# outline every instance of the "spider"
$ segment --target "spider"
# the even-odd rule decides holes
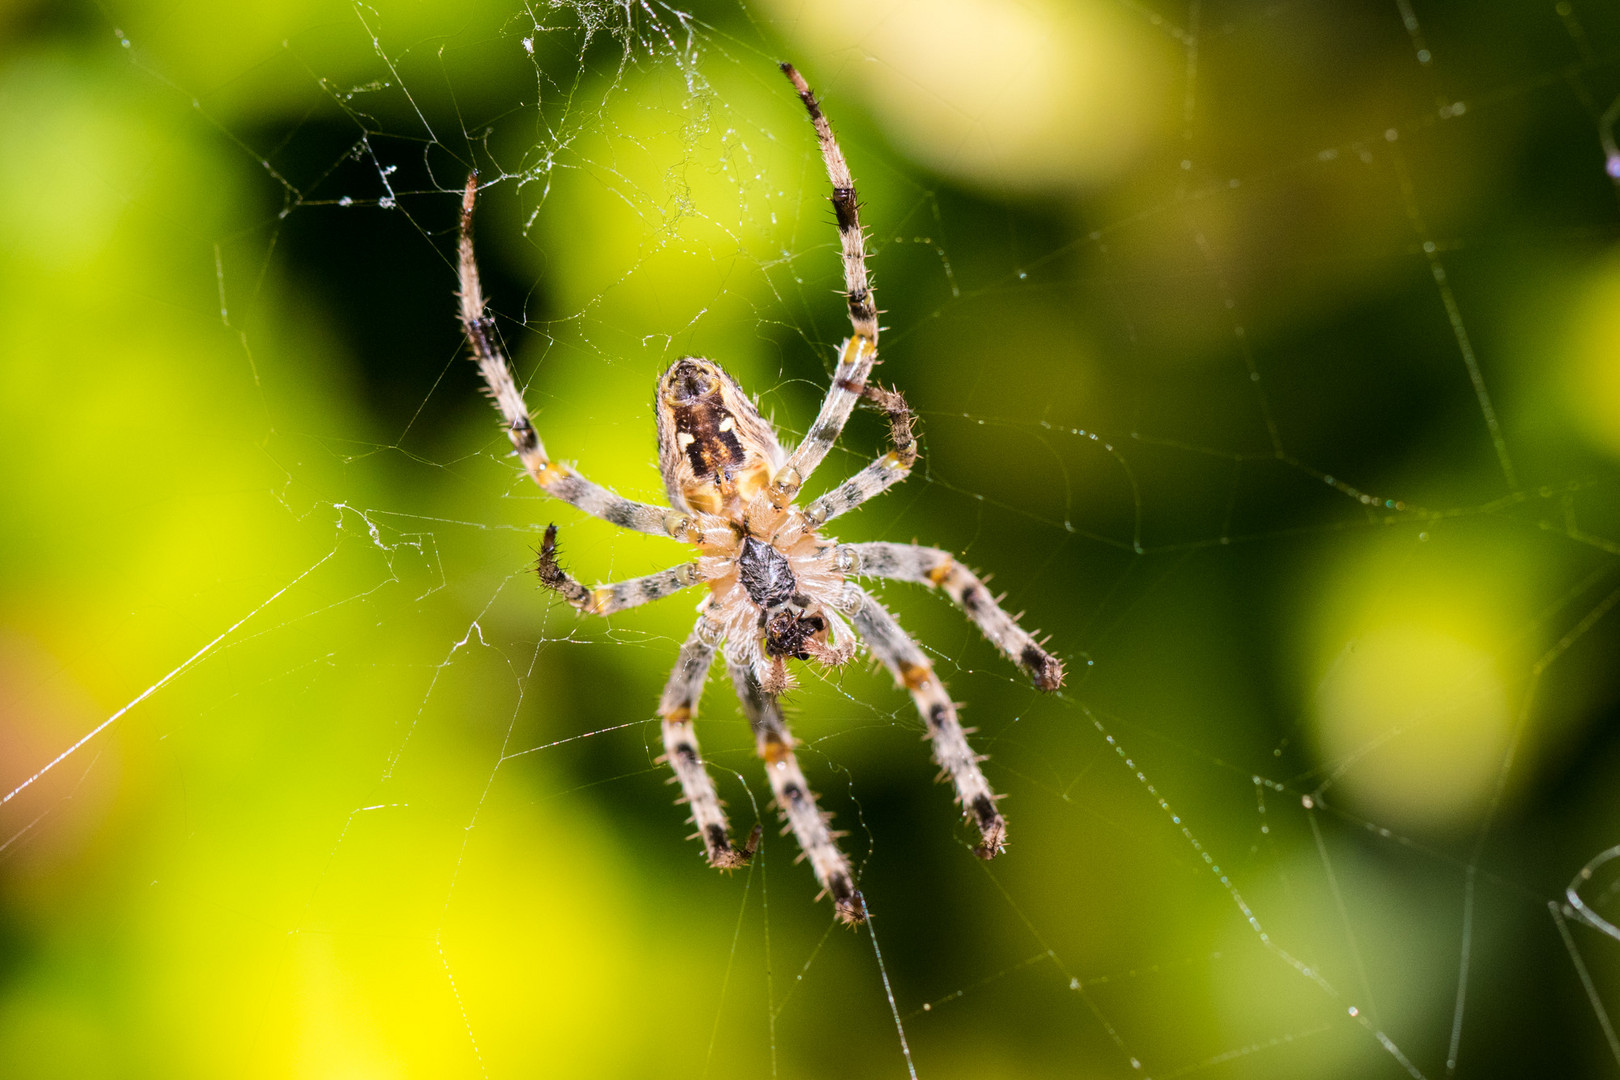
[[[928,659],[885,607],[855,582],[859,577],[909,581],[940,588],[1041,691],[1055,691],[1063,682],[1064,666],[1002,609],[979,577],[940,548],[888,542],[841,544],[822,532],[827,523],[905,479],[918,458],[912,415],[901,393],[867,382],[877,358],[879,332],[853,178],[815,96],[792,64],[781,64],[812,121],[831,185],[852,334],[841,346],[833,381],[807,436],[788,453],[754,402],[720,366],[702,357],[681,357],[661,376],[656,389],[657,443],[670,509],[623,498],[548,457],[500,346],[485,303],[475,259],[472,227],[478,175],[469,176],[462,201],[459,242],[460,318],[489,395],[528,474],[546,493],[622,528],[683,541],[696,549],[693,561],[648,576],[587,589],[558,565],[556,524],[546,528],[537,566],[540,582],[582,613],[605,616],[699,585],[709,587],[694,627],[682,646],[659,705],[663,746],[712,867],[730,870],[749,863],[760,838],[759,826],[738,846],[701,755],[693,725],[715,653],[719,652],[756,738],[778,809],[843,923],[864,922],[866,907],[849,864],[796,759],[780,698],[793,684],[788,659],[836,667],[855,657],[860,640],[914,698],[943,776],[949,775],[965,816],[980,832],[975,854],[988,860],[1005,850],[1007,826],[950,698]],[[892,448],[830,492],[800,507],[795,500],[863,398],[886,416]]]

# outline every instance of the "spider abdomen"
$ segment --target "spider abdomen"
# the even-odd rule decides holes
[[[684,357],[676,361],[661,378],[656,398],[660,465],[673,504],[704,513],[721,514],[736,513],[764,489],[785,458],[770,427],[759,414],[757,406],[718,365],[698,357]]]

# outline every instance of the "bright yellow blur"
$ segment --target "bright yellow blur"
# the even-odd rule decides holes
[[[1580,291],[1571,316],[1564,385],[1566,407],[1581,434],[1595,447],[1613,456],[1620,456],[1620,253],[1615,253],[1593,265]]]
[[[858,86],[888,134],[928,168],[974,185],[1024,192],[1070,192],[1117,175],[1152,135],[1165,87],[1161,55],[1139,22],[1122,19],[1116,7],[1091,3],[996,3],[992,0],[844,0],[806,5],[780,0],[762,0],[760,7],[794,19],[796,29],[817,53],[836,53],[848,57],[842,68],[805,72],[814,88],[848,79]]]
[[[1484,807],[1500,770],[1512,720],[1505,691],[1492,653],[1464,639],[1446,623],[1403,612],[1379,623],[1349,642],[1319,687],[1316,703],[1317,734],[1326,769],[1341,776],[1340,786],[1372,817],[1409,823],[1445,825],[1473,819]]]
[[[1479,819],[1496,790],[1513,727],[1513,709],[1502,671],[1523,667],[1522,610],[1512,582],[1530,577],[1529,552],[1510,543],[1492,542],[1487,555],[1440,540],[1405,538],[1382,545],[1374,554],[1343,552],[1329,569],[1331,585],[1311,599],[1318,604],[1311,667],[1320,674],[1308,702],[1327,798],[1347,798],[1362,815],[1402,828],[1448,828]]]

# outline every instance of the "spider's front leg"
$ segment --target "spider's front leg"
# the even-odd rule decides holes
[[[472,226],[477,187],[476,172],[467,179],[461,212],[459,246],[460,318],[489,394],[502,415],[506,431],[527,472],[542,489],[585,512],[623,528],[654,535],[682,537],[690,521],[683,515],[657,506],[626,499],[584,478],[571,468],[550,460],[534,427],[522,395],[498,343],[493,319],[487,313],[474,251]]]
[[[886,609],[852,582],[845,585],[845,610],[873,654],[911,694],[932,742],[935,760],[950,777],[965,815],[976,823],[982,838],[974,853],[986,860],[1004,851],[1007,823],[997,808],[999,796],[994,793],[978,764],[983,759],[974,753],[959,722],[955,705],[924,654]]]
[[[1048,652],[1006,612],[988,590],[983,581],[946,551],[914,544],[873,542],[846,545],[839,549],[839,557],[856,575],[914,582],[942,589],[975,623],[987,639],[1030,676],[1036,687],[1048,693],[1060,689],[1065,675],[1062,661]]]
[[[574,607],[583,613],[604,616],[660,599],[706,580],[702,562],[687,563],[644,577],[588,588],[569,575],[558,562],[556,542],[558,527],[553,524],[547,526],[535,568],[543,586],[559,593]]]
[[[702,615],[682,647],[659,704],[666,760],[673,770],[704,846],[709,865],[722,869],[734,869],[750,862],[762,834],[757,824],[742,848],[731,842],[729,824],[699,750],[693,724],[720,633],[718,626]]]
[[[821,811],[793,753],[793,738],[782,715],[777,696],[765,692],[748,662],[727,657],[727,667],[741,704],[755,732],[759,756],[764,762],[775,800],[825,893],[832,897],[838,919],[849,925],[866,921],[865,901],[855,884],[848,861],[836,844],[836,835],[828,826],[829,815]]]

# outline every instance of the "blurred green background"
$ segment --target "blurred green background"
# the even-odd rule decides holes
[[[1610,3],[1267,4],[971,0],[375,3],[13,0],[0,15],[0,1075],[38,1077],[905,1077],[1612,1076],[1620,1067],[1620,875],[1602,855],[1620,840],[1620,196],[1620,10]],[[692,615],[687,597],[590,623],[539,591],[527,568],[545,523],[559,522],[570,567],[588,581],[650,573],[681,558],[675,544],[622,534],[541,497],[509,458],[454,321],[454,214],[469,167],[486,180],[479,234],[486,286],[549,449],[627,495],[658,500],[650,393],[658,372],[688,352],[720,360],[794,438],[813,416],[845,328],[826,182],[808,123],[774,63],[787,57],[820,93],[860,184],[885,332],[881,373],[920,410],[925,462],[904,486],[836,524],[839,537],[936,542],[987,573],[1070,665],[1064,693],[1040,697],[941,598],[901,584],[881,589],[965,705],[1013,829],[1007,856],[982,865],[928,758],[910,702],[864,663],[804,679],[792,712],[805,766],[859,863],[877,937],[838,928],[776,817],[724,679],[711,682],[701,736],[735,823],[768,825],[762,858],[730,878],[706,869],[666,785],[653,706]],[[811,486],[830,485],[879,451],[881,423],[861,415]]]

